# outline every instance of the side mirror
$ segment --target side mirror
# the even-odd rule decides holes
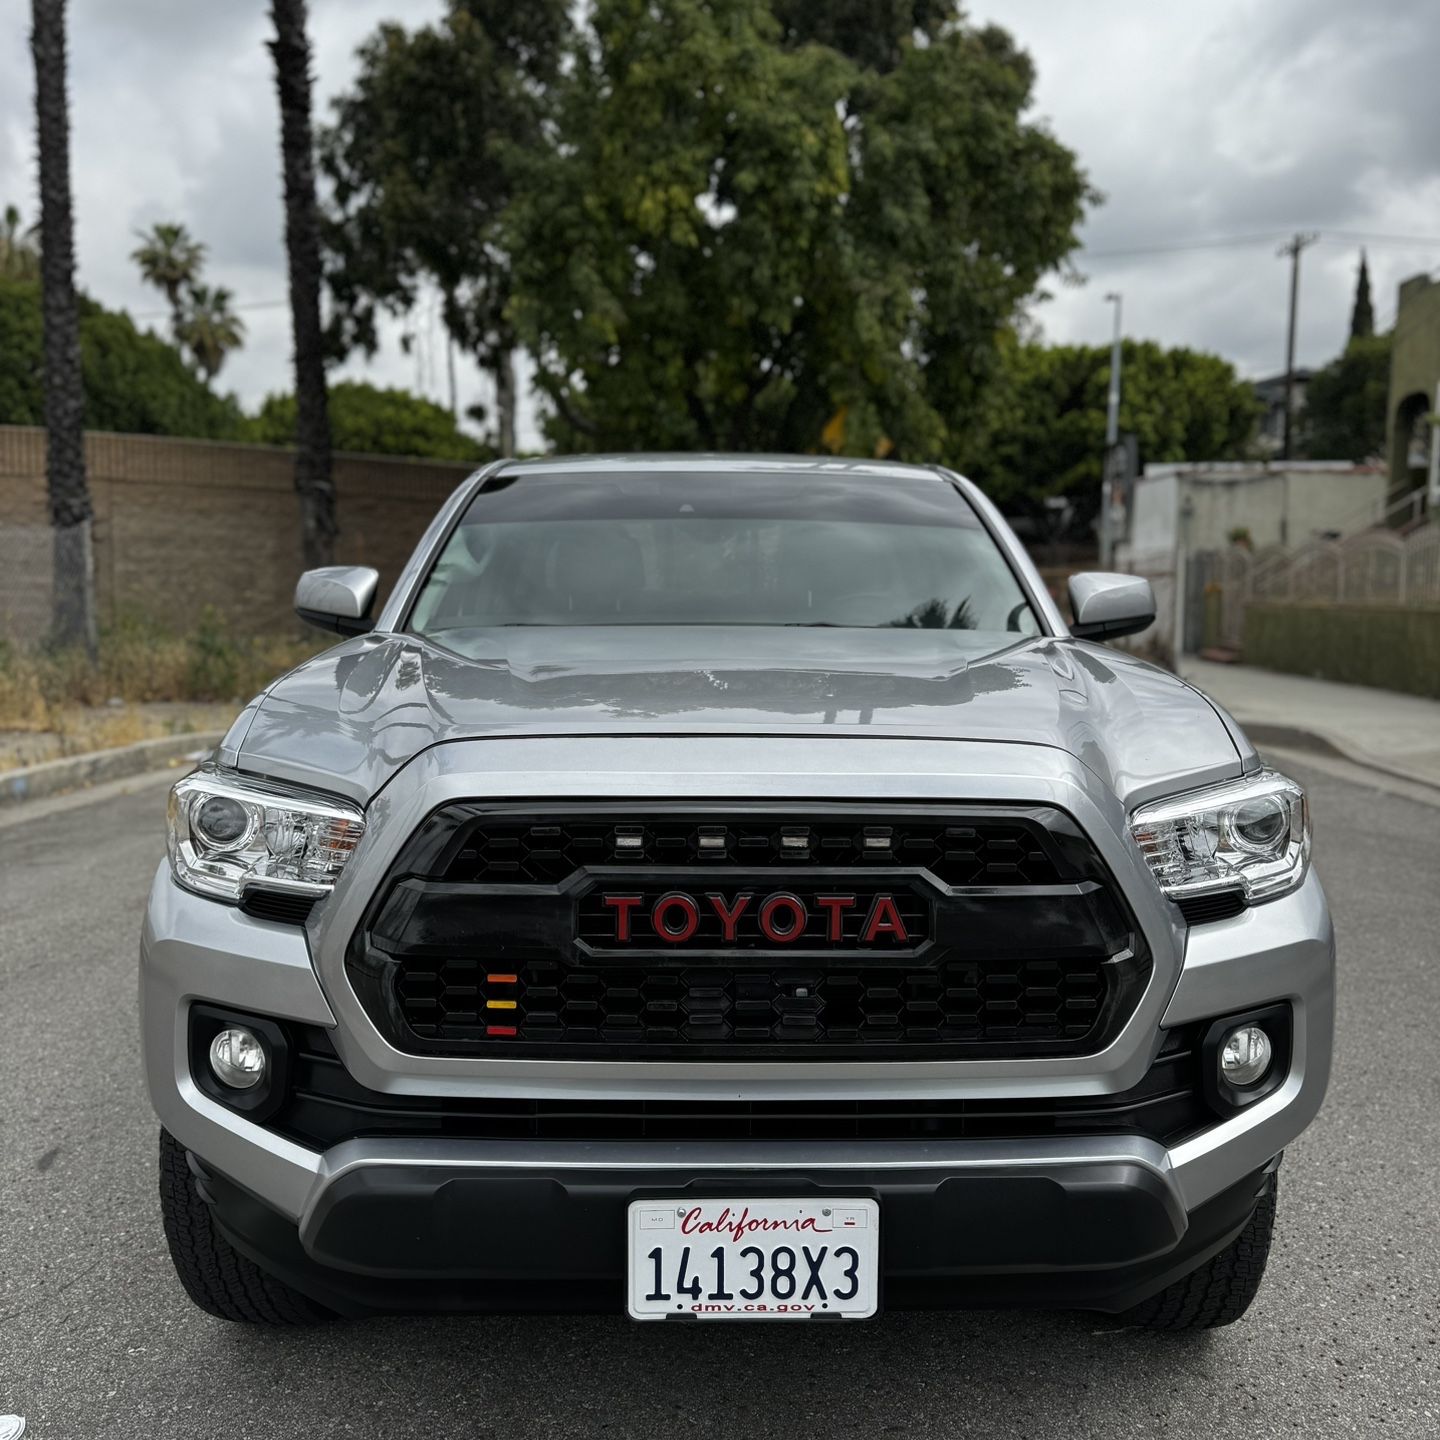
[[[347,636],[363,634],[372,629],[374,622],[370,615],[378,586],[379,574],[375,569],[363,566],[332,566],[305,571],[297,582],[294,604],[297,615],[309,624]]]
[[[1068,587],[1073,616],[1071,631],[1076,638],[1107,639],[1139,632],[1149,627],[1156,618],[1156,603],[1150,582],[1142,577],[1117,573],[1087,572],[1071,576]]]

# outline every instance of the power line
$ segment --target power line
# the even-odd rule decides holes
[[[1079,253],[1088,258],[1119,258],[1157,254],[1176,253],[1276,243],[1285,240],[1285,231],[1276,231],[1224,237],[1215,237],[1198,240],[1111,249],[1082,249]],[[1366,232],[1331,230],[1316,233],[1320,242],[1413,245],[1440,245],[1440,236],[1405,236]]]
[[[1273,231],[1262,234],[1213,238],[1205,240],[1101,250],[1082,249],[1081,254],[1091,258],[1105,258],[1194,251],[1257,244],[1270,244],[1283,237],[1283,232]]]
[[[1320,233],[1319,238],[1322,242],[1326,240],[1380,244],[1420,245],[1440,245],[1440,236],[1405,236],[1332,230]]]
[[[236,310],[252,310],[283,307],[289,304],[287,298],[237,303],[229,308]],[[169,309],[162,310],[142,311],[133,312],[131,318],[136,320],[153,319],[168,319],[172,313]]]
[[[1163,254],[1197,252],[1216,249],[1275,244],[1285,240],[1287,232],[1277,230],[1262,233],[1111,249],[1082,248],[1078,254],[1088,259],[1124,258]],[[1319,242],[1413,245],[1432,245],[1440,247],[1440,236],[1404,236],[1365,232],[1331,230],[1313,233],[1312,239]],[[279,298],[238,303],[230,308],[239,311],[278,308],[289,305],[288,299]],[[168,319],[172,312],[167,309],[131,312],[134,320]]]

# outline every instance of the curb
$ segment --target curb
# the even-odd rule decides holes
[[[1245,720],[1236,714],[1235,721],[1258,748],[1265,745],[1328,755],[1440,793],[1440,780],[1382,760],[1361,749],[1326,732],[1282,723]]]
[[[169,767],[196,754],[213,748],[223,736],[223,732],[211,731],[161,737],[125,746],[62,758],[0,773],[0,807]]]

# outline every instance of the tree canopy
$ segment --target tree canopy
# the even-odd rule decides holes
[[[1001,378],[991,393],[973,451],[956,458],[956,466],[978,482],[1009,514],[1035,514],[1047,496],[1062,496],[1074,501],[1076,528],[1083,528],[1098,512],[1104,448],[1110,351],[1106,346],[1056,346],[1022,343],[1007,345]],[[1259,411],[1251,386],[1238,378],[1232,365],[1218,357],[1184,348],[1165,348],[1151,341],[1127,341],[1123,344],[1120,431],[1137,436],[1140,464],[1238,459],[1246,457]]]
[[[469,461],[486,458],[488,452],[469,436],[459,431],[450,413],[441,406],[403,390],[380,388],[363,382],[343,381],[329,386],[329,411],[335,449],[371,454],[388,454]],[[269,395],[252,423],[251,437],[262,444],[295,444],[297,411],[293,394]]]
[[[233,398],[216,396],[186,365],[178,351],[156,335],[138,330],[127,313],[110,311],[82,295],[79,300],[81,366],[84,390],[84,424],[86,429],[224,439],[245,438],[247,422]],[[40,290],[34,283],[0,280],[0,423],[34,425],[43,424],[42,326]]]
[[[1034,69],[1004,31],[967,25],[952,0],[598,0],[577,18],[567,0],[453,0],[440,23],[411,32],[386,24],[363,49],[356,87],[339,101],[321,155],[334,194],[325,230],[337,349],[374,348],[376,311],[408,312],[425,284],[439,288],[449,332],[495,371],[504,447],[510,348],[523,343],[537,361],[537,387],[553,404],[549,437],[566,448],[718,446],[945,457],[961,447],[998,360],[999,343],[1044,276],[1064,264],[1090,192],[1073,154],[1027,116]]]
[[[320,136],[321,167],[331,183],[331,198],[322,233],[333,300],[332,349],[341,355],[356,347],[374,353],[377,311],[409,313],[426,283],[439,289],[447,330],[457,343],[496,375],[501,448],[513,449],[514,385],[511,356],[516,341],[506,311],[511,295],[510,266],[500,225],[514,191],[515,155],[538,145],[547,89],[558,80],[562,49],[570,24],[566,0],[530,0],[519,6],[500,0],[455,0],[439,23],[410,32],[387,23],[361,48],[356,86],[335,102],[335,123]]]
[[[1306,403],[1300,427],[1304,453],[1312,458],[1361,461],[1384,455],[1391,356],[1391,334],[1354,337],[1340,356],[1312,375],[1306,391]]]
[[[1031,99],[1033,68],[1002,31],[967,27],[949,5],[925,45],[901,44],[893,69],[875,70],[824,44],[783,45],[781,27],[765,0],[678,0],[662,7],[598,0],[561,96],[554,142],[535,154],[509,214],[516,324],[537,362],[537,384],[557,407],[552,437],[568,448],[832,449],[930,459],[953,455],[997,362],[998,341],[1043,276],[1069,254],[1089,190],[1071,152],[1022,116]]]

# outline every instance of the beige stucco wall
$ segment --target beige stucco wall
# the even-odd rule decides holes
[[[1187,547],[1193,551],[1224,547],[1234,529],[1247,529],[1255,547],[1300,545],[1327,531],[1355,532],[1364,528],[1383,503],[1387,482],[1382,466],[1321,462],[1285,464],[1151,465],[1136,483],[1129,552],[1137,556],[1174,551],[1181,506],[1188,500],[1191,512],[1187,528]]]
[[[1387,416],[1387,455],[1389,459],[1389,486],[1392,497],[1404,494],[1423,481],[1413,477],[1405,461],[1410,425],[1401,422],[1402,409],[1409,419],[1416,408],[1433,409],[1437,386],[1440,382],[1440,284],[1422,273],[1401,284],[1392,348],[1391,371]]]

